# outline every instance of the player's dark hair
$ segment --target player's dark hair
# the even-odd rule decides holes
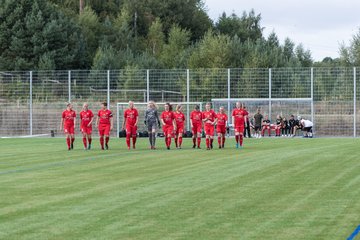
[[[101,104],[105,106],[107,106],[107,102],[102,102]]]
[[[195,110],[200,110],[200,106],[197,104],[196,106],[195,104],[195,108],[194,106]]]
[[[172,105],[170,103],[166,103],[164,104],[169,106],[169,111],[172,111]]]

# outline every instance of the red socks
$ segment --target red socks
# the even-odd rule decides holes
[[[166,147],[170,147],[171,143],[171,137],[169,138],[170,137],[165,137],[165,139]]]
[[[222,145],[226,144],[225,143],[225,137],[222,138],[223,142],[222,140]]]
[[[178,138],[177,137],[175,138],[174,139],[176,147],[178,147]]]
[[[210,148],[210,139],[206,138],[206,144],[207,148]]]
[[[102,149],[104,149],[104,140],[103,136],[100,136],[100,144]]]
[[[67,145],[70,150],[70,138],[68,137],[67,136],[66,141]]]
[[[244,136],[240,135],[240,146],[244,145],[243,144],[243,137]]]
[[[71,140],[71,144],[73,144],[75,140],[75,138],[74,136]]]
[[[136,135],[133,135],[132,138],[133,148],[135,148],[136,140],[137,140]]]
[[[191,139],[193,140],[193,145],[196,145],[196,138]]]
[[[130,134],[127,134],[126,137],[126,143],[128,148],[130,148]]]
[[[87,148],[87,141],[86,137],[83,137],[83,143],[85,148]]]
[[[197,146],[200,147],[201,142],[201,138],[197,138]]]
[[[109,139],[108,135],[105,139],[105,143],[108,144],[109,140]]]
[[[237,135],[235,136],[236,142],[237,143],[239,143],[239,135]]]
[[[179,147],[181,147],[183,138],[181,137],[179,137],[178,141]]]
[[[92,138],[88,138],[88,143],[91,144],[92,140]]]

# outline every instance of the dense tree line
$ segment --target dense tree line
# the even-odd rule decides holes
[[[163,1],[159,0],[83,0],[85,7],[79,10],[79,1],[69,0],[0,0],[0,70],[85,69],[170,68],[216,68],[231,67],[235,68],[300,67],[307,67],[313,64],[310,51],[305,49],[300,45],[296,46],[289,38],[281,43],[274,32],[265,38],[261,24],[261,16],[253,11],[243,12],[241,16],[234,14],[229,15],[223,14],[214,24],[209,17],[201,0],[188,0],[184,1],[172,0]]]

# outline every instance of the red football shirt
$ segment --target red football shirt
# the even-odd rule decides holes
[[[185,116],[182,112],[174,112],[174,116],[176,123],[176,124],[178,127],[182,127],[184,126]]]
[[[73,110],[66,110],[62,112],[62,117],[64,120],[64,126],[66,127],[70,127],[74,126],[74,121],[76,117],[76,112]]]
[[[93,112],[90,110],[84,111],[84,110],[80,112],[81,126],[86,127],[87,127],[90,122],[94,116]]]
[[[161,117],[166,125],[173,125],[174,115],[174,113],[170,111],[164,111],[163,113],[162,111]]]
[[[192,120],[192,124],[195,125],[201,125],[202,121],[202,112],[194,110],[195,111],[192,111],[190,115],[190,119]]]
[[[232,113],[232,115],[234,118],[235,122],[235,126],[243,126],[245,122],[245,111],[242,109],[235,108]]]
[[[138,112],[137,109],[133,108],[133,109],[128,108],[130,109],[125,110],[124,115],[125,120],[126,118],[126,125],[130,126],[134,126],[136,122],[138,116]]]
[[[204,111],[202,114],[202,119],[208,119],[205,123],[205,125],[211,125],[213,124],[209,123],[209,121],[214,122],[214,121],[216,118],[216,113],[212,110],[208,111]]]
[[[217,119],[217,125],[224,126],[226,122],[228,119],[227,115],[226,114],[218,113],[217,116],[218,121]]]
[[[99,124],[110,124],[110,118],[114,117],[113,116],[112,112],[110,110],[106,109],[107,110],[99,110],[98,113],[99,120]]]

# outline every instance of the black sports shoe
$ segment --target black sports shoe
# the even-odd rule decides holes
[[[219,144],[219,149],[221,149],[222,148]]]
[[[105,149],[108,150],[109,149],[108,144],[105,144]]]
[[[224,148],[224,144],[222,144],[222,148]]]
[[[167,150],[170,150],[170,147],[167,147]]]
[[[195,149],[196,148],[196,144],[194,144],[192,148]]]

